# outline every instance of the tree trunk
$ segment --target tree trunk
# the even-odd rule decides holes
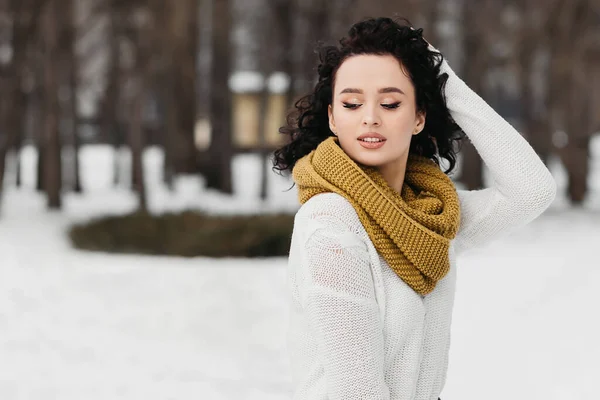
[[[4,184],[4,179],[6,159],[8,149],[9,145],[9,140],[8,129],[0,129],[0,201],[1,203]],[[0,113],[2,125],[7,126],[3,123],[6,121],[9,104],[8,98],[6,97],[4,98],[0,98]],[[6,85],[7,81],[3,78],[2,85],[3,90]]]
[[[78,101],[78,75],[79,67],[78,58],[76,53],[77,33],[77,25],[75,13],[76,0],[70,0],[68,7],[68,15],[67,23],[69,23],[68,32],[68,50],[69,78],[70,100],[70,116],[72,133],[74,160],[74,184],[73,191],[80,194],[82,191],[80,176],[79,149],[80,149]]]
[[[143,154],[146,144],[144,112],[145,102],[151,75],[151,65],[153,54],[153,47],[156,43],[155,28],[156,9],[150,7],[145,11],[148,11],[148,17],[139,21],[134,27],[132,39],[135,46],[135,61],[134,68],[131,72],[134,94],[131,104],[131,116],[129,126],[129,141],[132,158],[132,187],[138,194],[139,202],[138,211],[147,212],[148,208],[147,199],[147,189],[144,177],[145,173],[143,161]],[[136,12],[136,8],[132,7],[127,9],[129,16]]]
[[[114,149],[113,154],[113,181],[115,186],[119,185],[120,175],[119,150],[123,141],[121,136],[122,132],[119,122],[118,109],[120,102],[120,91],[121,71],[120,66],[121,62],[119,44],[121,32],[121,21],[120,10],[115,8],[112,2],[108,11],[110,24],[108,41],[110,56],[108,71],[107,86],[102,100],[101,117],[101,124],[102,136],[108,141],[113,144]]]
[[[214,0],[213,7],[213,35],[212,40],[213,58],[211,75],[212,79],[212,91],[210,112],[212,129],[211,134],[211,140],[208,152],[210,160],[209,168],[205,170],[207,187],[216,189],[229,194],[233,193],[231,170],[231,163],[233,154],[232,131],[231,93],[228,82],[231,66],[231,47],[230,43],[231,13],[230,0]]]
[[[546,119],[542,119],[535,117],[527,121],[528,122],[525,126],[525,130],[528,134],[528,138],[531,145],[536,151],[541,160],[547,165],[550,156],[552,152],[551,129],[550,125]]]
[[[305,3],[303,2],[298,3],[297,12],[295,20],[295,27],[294,37],[298,44],[295,52],[294,67],[294,97],[298,98],[312,91],[316,79],[316,75],[314,70],[318,57],[315,52],[318,41],[323,40],[328,26],[328,17],[325,2],[313,0]]]
[[[20,149],[24,126],[27,98],[22,88],[23,75],[27,58],[27,52],[29,41],[37,32],[37,24],[40,8],[40,0],[22,0],[9,2],[5,11],[12,22],[11,42],[10,46],[13,50],[12,58],[8,63],[0,66],[0,89],[5,94],[0,101],[0,124],[4,129],[0,129],[0,192],[3,184],[7,151],[14,146],[17,151],[17,185],[20,185],[20,167],[18,153]]]
[[[174,168],[174,140],[173,135],[177,128],[177,118],[174,92],[173,87],[172,69],[167,67],[162,76],[160,88],[164,104],[165,116],[163,143],[164,152],[163,179],[165,184],[169,189],[173,190],[174,178],[175,173]]]
[[[167,132],[168,138],[172,139],[171,156],[173,164],[173,170],[175,174],[192,174],[196,172],[196,151],[194,137],[197,103],[197,63],[199,30],[198,25],[198,0],[183,0],[176,3],[168,3],[170,22],[170,34],[173,39],[170,44],[172,55],[171,59],[172,65],[171,79],[173,94],[173,103],[167,105],[172,108],[173,116],[171,121],[173,124]]]
[[[56,0],[47,0],[45,7],[43,28],[44,56],[44,133],[44,188],[48,197],[48,209],[61,209],[60,193],[61,189],[61,147],[59,129],[59,118],[60,112],[58,98],[58,84],[57,80],[58,70],[58,36]]]
[[[36,176],[36,190],[41,193],[45,191],[45,185],[44,168],[46,156],[45,131],[44,133],[44,121],[42,120],[44,117],[44,112],[40,109],[39,118],[40,118],[39,123],[40,128],[37,134],[37,153]]]
[[[567,125],[569,140],[562,153],[568,176],[568,197],[574,205],[581,205],[585,199],[588,187],[587,182],[589,172],[590,142],[592,131],[592,110],[589,97],[581,95],[588,89],[590,68],[584,60],[575,60],[571,71],[570,98],[567,110]]]
[[[484,187],[483,176],[483,162],[476,149],[469,139],[462,141],[461,154],[462,152],[462,160],[460,180],[465,184],[468,190],[477,190]],[[481,88],[479,83],[481,78],[475,76],[467,71],[465,75],[471,77],[469,84],[472,89],[481,95]]]
[[[482,96],[483,86],[483,80],[485,76],[486,69],[486,65],[485,61],[486,57],[484,44],[481,36],[477,35],[477,31],[470,25],[476,22],[477,17],[473,14],[477,12],[473,4],[465,4],[464,19],[465,22],[464,35],[465,60],[463,73],[465,81],[469,84],[470,88]],[[476,190],[484,187],[483,176],[483,162],[473,144],[468,139],[463,141],[461,150],[462,156],[462,160],[460,181],[465,184],[468,190]]]
[[[546,165],[552,151],[551,130],[546,103],[535,97],[533,75],[540,72],[534,70],[534,62],[542,45],[543,40],[539,27],[533,26],[531,20],[537,11],[530,0],[520,5],[519,11],[521,19],[518,35],[515,36],[515,45],[518,49],[516,53],[519,70],[521,120],[525,136],[540,158]]]
[[[567,194],[572,204],[577,205],[581,205],[584,201],[586,197],[588,187],[587,182],[589,171],[589,157],[590,159],[589,144],[589,136],[581,136],[574,140],[570,140],[568,145],[561,154],[567,172],[568,182]]]
[[[15,143],[15,155],[16,153],[15,170],[16,176],[15,181],[15,185],[18,189],[22,187],[22,173],[21,158],[22,142],[22,138],[23,134],[17,136]]]
[[[588,93],[589,84],[587,75],[585,58],[582,54],[584,44],[581,39],[589,28],[596,22],[590,8],[591,4],[586,0],[580,0],[572,2],[561,1],[557,3],[555,17],[550,19],[547,28],[547,34],[550,52],[549,96],[548,101],[550,111],[556,125],[555,129],[565,131],[569,137],[566,147],[559,149],[558,153],[567,171],[568,181],[568,195],[573,204],[581,204],[585,198],[587,190],[587,180],[589,169],[589,145],[591,134],[591,112],[589,98],[581,93]]]
[[[44,143],[43,120],[44,115],[43,104],[44,104],[43,79],[41,75],[41,71],[36,71],[36,80],[30,96],[28,116],[30,120],[30,128],[36,148],[37,154],[35,181],[35,190],[42,193],[44,189],[43,176]]]
[[[139,199],[139,211],[147,212],[147,200],[143,166],[144,133],[143,128],[143,116],[144,90],[145,84],[144,80],[138,77],[139,80],[137,90],[132,106],[132,114],[129,131],[130,143],[132,158],[132,175],[133,189],[138,193]]]
[[[0,210],[1,212],[3,195],[4,181],[5,168],[6,152],[7,143],[6,142],[7,137],[0,132]]]
[[[288,77],[289,81],[286,94],[286,107],[290,109],[294,107],[294,102],[295,94],[294,89],[295,85],[294,76],[294,58],[293,54],[294,50],[294,35],[293,24],[294,18],[293,14],[294,8],[289,5],[280,9],[280,14],[283,18],[282,29],[280,30],[281,34],[282,45],[285,53],[282,58],[281,67],[282,71],[285,72]]]
[[[14,92],[14,95],[10,97],[10,100],[13,104],[11,113],[7,127],[12,133],[8,138],[13,142],[9,145],[14,149],[16,156],[15,162],[16,172],[16,186],[21,187],[21,175],[20,152],[22,145],[25,127],[28,96],[19,86]],[[18,76],[16,84],[20,83],[22,78],[21,76]]]
[[[260,96],[258,130],[258,140],[260,151],[259,150],[260,158],[260,193],[259,195],[261,200],[266,200],[268,196],[268,171],[266,168],[266,161],[270,152],[267,150],[266,131],[266,123],[269,100],[270,93],[266,79],[270,73],[267,68],[262,70],[265,77],[265,81]]]

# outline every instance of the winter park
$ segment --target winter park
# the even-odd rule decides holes
[[[302,395],[295,393],[297,371],[290,361],[291,309],[290,251],[295,216],[302,204],[298,176],[274,171],[274,155],[291,137],[280,130],[297,101],[323,84],[326,68],[314,49],[320,40],[335,46],[353,24],[369,16],[407,17],[442,54],[465,83],[515,128],[525,141],[510,140],[516,154],[535,154],[556,183],[556,195],[539,216],[457,256],[447,371],[441,400],[512,399],[576,400],[598,398],[600,320],[596,309],[600,299],[600,79],[600,4],[597,0],[440,1],[189,0],[3,0],[0,9],[0,400],[145,399],[274,400],[324,398],[367,399],[318,391],[320,383]],[[490,151],[482,143],[496,135],[493,129],[472,137],[469,128],[479,104],[453,112],[453,97],[468,98],[449,77],[446,86],[449,112],[466,136],[458,148],[456,168],[448,175],[458,191],[481,192],[496,187],[503,196],[536,197],[535,179],[527,165],[512,167],[513,182],[529,182],[521,189],[497,171],[514,162],[509,148]],[[370,123],[382,132],[397,110],[367,107],[369,91],[349,95],[348,100],[364,107],[341,115],[359,115],[359,126]],[[321,369],[330,391],[339,371],[367,371],[370,353],[339,370],[325,360]],[[367,398],[402,400],[437,399],[438,394],[423,395],[423,384],[416,382],[414,390]],[[385,154],[388,137],[356,145],[365,154]],[[343,123],[333,127],[315,113],[305,117],[305,127],[324,122],[329,135],[342,137]],[[321,342],[316,359],[327,360],[338,342]],[[503,212],[491,202],[481,209],[491,214]],[[415,205],[433,195],[419,193]],[[389,313],[414,312],[405,306]],[[344,77],[338,64],[336,80]],[[352,332],[358,344],[361,331]]]

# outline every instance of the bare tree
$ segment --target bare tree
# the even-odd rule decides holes
[[[107,38],[109,51],[109,60],[107,76],[107,82],[104,94],[100,104],[100,124],[103,137],[110,139],[114,148],[114,156],[113,165],[114,175],[113,180],[116,186],[119,182],[120,171],[119,154],[119,149],[123,141],[123,125],[120,117],[119,108],[122,102],[122,84],[124,80],[121,67],[122,62],[120,45],[123,39],[124,33],[124,16],[125,10],[123,5],[119,1],[111,0],[107,0],[108,34]]]
[[[328,23],[328,18],[326,2],[315,0],[308,0],[304,1],[298,1],[295,11],[294,30],[294,55],[292,77],[292,82],[294,97],[297,98],[308,93],[312,88],[314,84],[316,76],[315,66],[318,59],[315,52],[315,48],[318,42],[323,40],[327,32]]]
[[[517,74],[520,83],[521,111],[521,121],[524,134],[541,159],[546,163],[552,151],[551,134],[551,123],[548,113],[547,96],[540,97],[536,90],[536,74],[538,78],[542,73],[536,66],[536,62],[546,47],[545,38],[548,20],[554,11],[553,7],[543,8],[540,0],[525,0],[516,3],[516,10],[518,17],[518,28],[513,36],[516,60],[518,65]]]
[[[567,170],[568,178],[568,195],[573,204],[581,204],[585,198],[587,190],[587,179],[589,171],[589,142],[592,134],[591,119],[590,96],[586,95],[588,84],[588,73],[590,65],[584,57],[592,45],[598,47],[598,14],[593,11],[596,4],[591,0],[583,0],[571,1],[557,0],[557,13],[548,26],[550,65],[549,108],[555,124],[554,129],[568,132],[568,141],[566,146],[557,150]]]
[[[258,143],[259,149],[261,170],[260,187],[260,199],[265,200],[268,195],[268,175],[265,166],[266,157],[270,154],[266,139],[266,124],[270,93],[267,80],[270,75],[275,71],[274,63],[270,56],[271,52],[267,44],[267,38],[263,36],[262,41],[263,45],[259,48],[267,50],[260,55],[260,72],[265,80],[260,95],[258,129]],[[266,29],[263,32],[270,35],[270,30]]]
[[[269,21],[268,26],[269,39],[277,39],[274,55],[272,62],[276,64],[275,68],[284,73],[290,78],[290,81],[286,95],[286,106],[291,107],[295,96],[293,80],[294,66],[295,43],[294,32],[294,19],[296,12],[296,6],[297,0],[269,0],[269,10],[268,17]],[[262,48],[265,46],[263,38],[263,44]]]
[[[473,90],[483,97],[487,97],[485,81],[488,72],[492,65],[493,60],[490,50],[494,43],[498,43],[498,33],[502,31],[499,15],[503,12],[504,3],[491,0],[464,0],[463,5],[463,25],[464,67],[462,73],[465,80]],[[479,189],[484,186],[483,177],[483,161],[470,141],[466,139],[461,148],[462,160],[460,180],[471,190]]]
[[[170,38],[166,49],[169,55],[170,87],[171,96],[166,104],[171,115],[167,120],[167,152],[175,174],[192,174],[196,172],[196,150],[194,140],[194,132],[196,120],[197,98],[197,63],[199,31],[198,26],[198,0],[183,0],[178,2],[168,2],[166,13],[168,17],[168,31],[166,37]]]
[[[147,194],[144,176],[143,161],[144,138],[143,121],[143,115],[146,78],[143,65],[138,65],[137,69],[140,74],[134,78],[134,88],[135,92],[131,106],[131,117],[129,125],[129,141],[132,157],[132,174],[134,178],[132,179],[133,189],[137,192],[139,200],[138,210],[143,212],[147,211]]]
[[[69,122],[71,133],[71,141],[73,152],[73,163],[72,167],[73,179],[73,191],[79,194],[82,190],[80,177],[79,154],[80,142],[79,133],[78,91],[79,81],[78,77],[79,67],[78,57],[76,47],[78,36],[77,22],[76,18],[75,9],[77,0],[69,0],[62,18],[62,33],[60,41],[61,51],[66,72],[66,83],[69,93],[66,114],[66,118]]]
[[[6,14],[12,25],[10,33],[10,46],[12,50],[12,56],[8,62],[0,65],[0,90],[4,94],[0,100],[0,159],[0,197],[1,197],[4,175],[6,154],[9,148],[15,146],[19,151],[25,124],[25,116],[27,104],[27,94],[24,89],[23,80],[27,71],[26,66],[28,59],[28,49],[33,38],[36,34],[38,19],[43,0],[10,0],[6,5]],[[20,167],[17,163],[17,181],[20,182]]]
[[[59,128],[60,108],[58,98],[59,49],[58,40],[58,7],[57,0],[46,0],[43,11],[42,34],[43,39],[44,69],[44,134],[43,138],[44,164],[44,188],[48,197],[48,208],[57,209],[61,208],[61,188],[62,184],[61,171],[61,144]]]
[[[258,141],[258,150],[260,157],[261,172],[260,185],[260,199],[265,200],[268,195],[268,171],[266,167],[266,160],[271,156],[271,150],[267,141],[267,123],[269,103],[271,93],[268,80],[275,71],[283,71],[291,76],[292,64],[292,17],[295,7],[295,1],[275,0],[270,0],[265,13],[261,16],[263,19],[260,24],[258,54],[258,69],[264,80],[261,92],[259,94]],[[288,98],[287,106],[291,105],[291,98]],[[288,97],[291,92],[288,88]]]
[[[574,204],[579,204],[584,200],[587,189],[587,178],[589,166],[589,140],[593,131],[593,104],[590,86],[593,82],[594,58],[589,56],[599,49],[599,31],[598,2],[593,0],[566,1],[562,0],[525,0],[519,4],[520,26],[520,33],[517,38],[523,101],[523,125],[529,140],[544,161],[552,151],[556,151],[566,167],[569,182],[568,189],[568,196]],[[538,55],[546,55],[549,62],[544,70],[534,69],[534,61]],[[533,76],[542,77],[543,95],[535,94]],[[552,136],[557,134],[568,139],[565,143],[557,142],[558,148],[552,146]]]
[[[133,95],[130,105],[131,109],[131,115],[128,134],[132,157],[132,184],[139,197],[139,211],[147,212],[147,190],[144,177],[143,158],[143,151],[145,147],[144,115],[145,103],[149,85],[149,78],[152,74],[151,65],[153,55],[152,50],[155,43],[156,33],[156,16],[153,9],[144,4],[134,5],[127,9],[128,17],[132,24],[132,38],[135,62],[131,72],[130,79]]]
[[[226,193],[232,193],[231,161],[233,155],[231,109],[232,105],[230,89],[228,83],[231,67],[231,57],[230,36],[232,12],[230,0],[213,0],[213,28],[212,37],[213,59],[211,71],[212,83],[212,93],[210,107],[212,132],[210,144],[207,155],[210,162],[205,165],[204,171],[207,187],[215,188]]]

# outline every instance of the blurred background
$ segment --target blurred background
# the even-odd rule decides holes
[[[0,0],[0,361],[0,399],[288,399],[292,395],[285,339],[287,325],[286,256],[298,200],[290,178],[272,173],[271,153],[285,139],[277,132],[294,100],[311,90],[316,78],[316,41],[333,44],[360,18],[383,16],[408,18],[446,57],[455,72],[523,134],[554,174],[560,191],[551,207],[532,224],[460,259],[448,384],[441,398],[484,398],[571,399],[598,397],[591,381],[598,376],[600,321],[586,307],[599,302],[600,262],[594,250],[600,242],[600,0],[171,0]],[[486,167],[468,141],[463,144],[454,180],[461,188],[478,189],[492,184]]]

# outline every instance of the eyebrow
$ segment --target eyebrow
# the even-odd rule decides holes
[[[400,89],[396,87],[386,87],[379,89],[378,93],[399,93],[404,95],[405,93]],[[363,90],[356,88],[345,88],[338,94],[349,93],[354,93],[363,94]]]

